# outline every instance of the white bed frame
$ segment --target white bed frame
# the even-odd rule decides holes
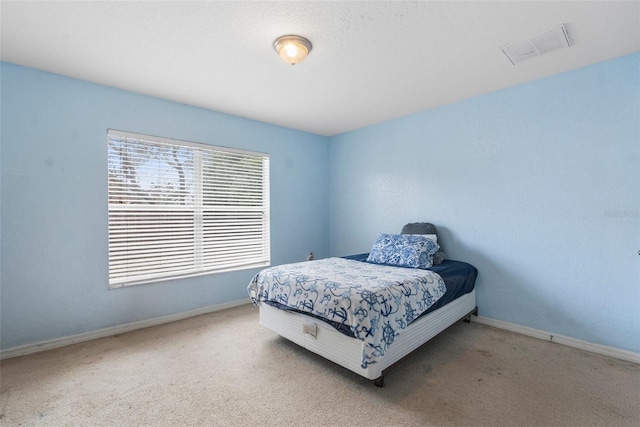
[[[389,349],[378,362],[365,368],[361,368],[361,359],[363,342],[355,338],[344,335],[326,323],[310,316],[287,310],[281,310],[264,303],[260,303],[260,324],[268,328],[287,339],[370,380],[375,380],[375,384],[381,388],[384,384],[384,376],[393,365],[405,356],[428,341],[453,324],[462,319],[467,318],[472,314],[477,314],[475,289],[444,306],[420,318],[412,323],[397,336]]]

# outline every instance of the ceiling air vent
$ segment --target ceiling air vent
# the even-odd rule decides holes
[[[563,24],[558,27],[537,35],[529,39],[522,40],[512,44],[500,48],[514,65],[531,58],[536,57],[551,51],[562,48],[567,48],[571,46],[566,29]]]

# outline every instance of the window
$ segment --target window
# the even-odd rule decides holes
[[[109,130],[107,135],[108,149],[109,261],[109,286],[113,288],[179,277],[265,266],[270,264],[269,207],[269,156],[264,154]]]

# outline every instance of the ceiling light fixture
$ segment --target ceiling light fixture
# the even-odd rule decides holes
[[[284,61],[292,65],[299,63],[305,60],[312,48],[311,42],[305,38],[297,35],[286,35],[280,37],[275,40],[273,45],[275,50]]]

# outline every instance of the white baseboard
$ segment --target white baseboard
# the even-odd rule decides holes
[[[124,333],[149,327],[156,326],[222,310],[236,307],[250,303],[248,298],[212,306],[205,307],[181,313],[115,326],[71,336],[41,342],[0,351],[0,360],[49,350],[73,344]],[[470,316],[473,321],[482,324],[540,339],[623,360],[640,364],[640,354],[633,352],[554,334],[544,331],[515,324],[481,316]]]
[[[581,340],[554,334],[544,331],[515,324],[489,318],[480,316],[471,316],[472,321],[486,325],[522,334],[528,336],[560,344],[619,359],[640,364],[640,353],[633,352],[612,347],[597,344]]]
[[[0,351],[0,360],[54,349],[73,344],[124,333],[131,331],[164,324],[186,319],[188,318],[236,307],[250,303],[250,299],[244,299],[197,309],[186,312],[140,321],[125,324],[60,338],[8,349]]]

